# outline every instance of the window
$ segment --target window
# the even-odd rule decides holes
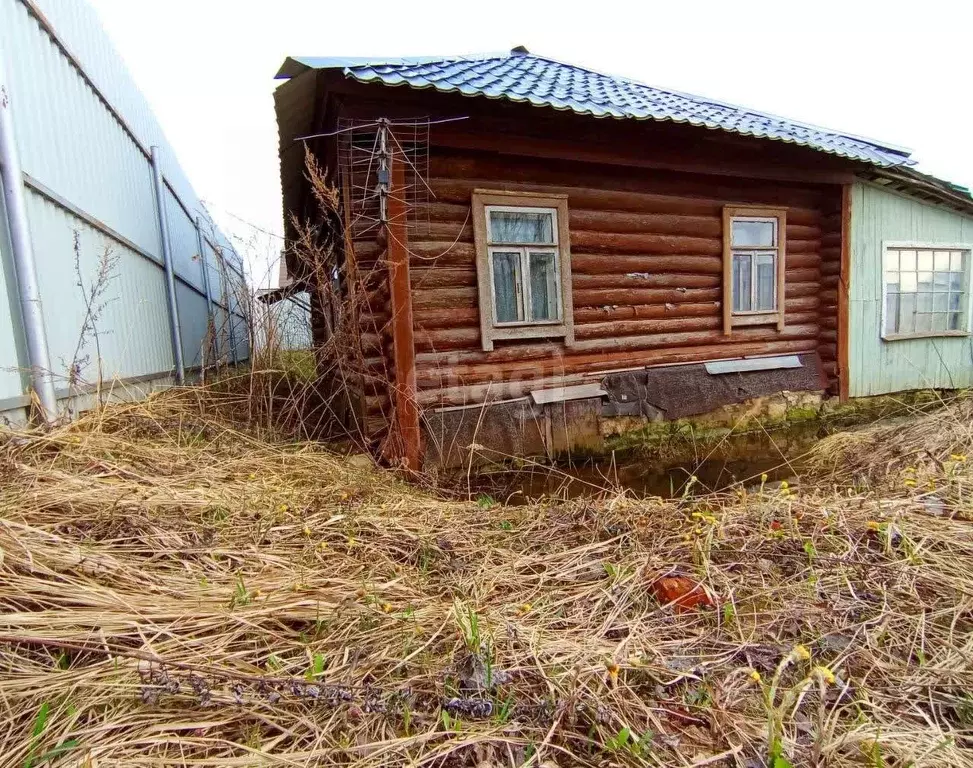
[[[969,331],[970,246],[894,244],[884,246],[884,298],[882,336],[887,339],[933,336],[967,335]]]
[[[476,190],[473,195],[473,206],[482,344],[484,351],[493,350],[494,340],[534,338],[564,338],[566,345],[574,342],[571,314],[570,254],[568,237],[566,197]]]
[[[732,327],[740,326],[775,324],[782,330],[784,322],[784,272],[786,217],[786,210],[743,207],[725,207],[723,216],[724,248],[724,332],[730,334]]]

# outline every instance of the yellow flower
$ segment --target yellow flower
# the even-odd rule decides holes
[[[967,456],[964,454],[951,454],[951,460],[958,462],[963,463],[967,461]]]
[[[385,602],[387,603],[383,603],[381,607],[383,612],[387,614],[392,612],[393,610],[393,606],[389,603]]]
[[[606,665],[610,681],[614,684],[617,683],[617,680],[619,672],[619,668],[617,664],[613,662],[608,662]]]
[[[252,599],[256,599],[258,598],[262,595],[262,591],[259,588],[252,591],[251,596]]]
[[[817,666],[814,671],[826,682],[830,684],[835,684],[835,675],[827,666]]]
[[[760,673],[756,670],[751,670],[749,673],[749,678],[755,682],[760,683],[762,679]]]
[[[789,485],[788,481],[785,480],[780,483],[780,488],[783,492],[784,491],[788,490],[790,486]]]
[[[328,544],[326,542],[322,541],[317,544],[317,549],[320,551],[326,550],[328,548]]]
[[[531,603],[524,603],[518,607],[517,611],[520,615],[524,615],[532,610],[532,606]]]
[[[908,478],[904,480],[904,484],[906,487],[913,488],[917,486],[917,484],[916,480],[909,478]]]
[[[352,548],[356,546],[356,541],[354,537],[348,537],[347,542],[347,544],[348,548]]]
[[[310,537],[312,532],[309,526],[304,526],[303,531],[304,536],[306,537]]]
[[[767,473],[762,473],[760,478],[761,482],[761,483],[765,483],[768,481],[768,477]]]
[[[792,653],[796,659],[805,660],[809,660],[811,656],[810,652],[805,645],[799,644],[793,649]]]
[[[871,521],[867,521],[866,526],[869,530],[874,531],[879,531],[881,526],[879,522],[869,520]]]

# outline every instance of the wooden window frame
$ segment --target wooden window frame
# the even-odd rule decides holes
[[[881,274],[881,296],[880,335],[882,340],[888,342],[921,339],[950,338],[966,338],[973,335],[973,244],[936,243],[924,242],[882,241],[880,268]],[[964,253],[965,290],[966,309],[958,312],[965,322],[965,328],[961,330],[925,331],[891,334],[887,332],[888,308],[888,277],[885,265],[887,252],[895,250],[936,251],[960,251]],[[941,314],[934,310],[931,314]],[[933,274],[938,270],[932,269]],[[948,310],[943,314],[950,314]]]
[[[724,206],[723,211],[723,298],[722,302],[724,335],[730,335],[733,328],[762,325],[776,325],[778,331],[783,331],[785,322],[786,222],[787,209],[750,206]],[[750,251],[776,251],[775,309],[733,312],[733,260],[734,250],[739,252]],[[734,219],[757,220],[776,220],[776,241],[776,247],[732,248],[732,224]]]
[[[495,341],[551,338],[562,339],[565,346],[571,346],[574,341],[570,248],[567,195],[474,189],[471,202],[474,230],[481,337],[481,346],[484,351],[493,351]],[[555,244],[539,248],[556,251],[555,263],[559,273],[559,318],[555,320],[532,321],[528,320],[511,323],[496,323],[494,317],[494,287],[492,269],[492,251],[503,250],[503,244],[494,244],[489,241],[487,208],[516,209],[546,209],[553,212],[556,221]],[[511,249],[521,249],[520,245],[511,245]],[[529,294],[525,293],[524,301],[529,301]]]

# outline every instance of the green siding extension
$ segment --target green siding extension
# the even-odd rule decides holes
[[[973,340],[969,337],[940,337],[887,341],[881,338],[883,294],[883,242],[905,242],[926,244],[973,245],[973,217],[921,202],[867,183],[855,183],[851,203],[851,278],[849,288],[849,395],[858,397],[931,387],[953,389],[973,386]]]

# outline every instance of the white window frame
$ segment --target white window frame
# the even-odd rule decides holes
[[[785,308],[785,290],[784,279],[786,267],[786,208],[728,205],[723,208],[723,261],[724,279],[723,302],[724,335],[730,335],[734,327],[776,324],[778,331],[784,330]],[[733,268],[735,255],[749,255],[751,259],[751,306],[755,305],[758,288],[757,281],[757,256],[761,254],[772,254],[774,262],[773,309],[734,310],[734,291]],[[733,246],[732,231],[734,222],[754,222],[771,223],[773,227],[773,246]]]
[[[556,208],[533,206],[512,206],[484,205],[487,228],[487,246],[489,257],[492,318],[495,327],[509,327],[539,325],[557,325],[561,323],[564,312],[561,297],[561,274],[558,247],[558,213]],[[552,243],[496,243],[493,238],[491,216],[492,212],[507,213],[535,213],[550,214],[552,221]],[[496,252],[509,253],[518,252],[520,259],[520,283],[518,297],[522,306],[523,320],[500,322],[496,315],[496,289],[494,267],[494,256]],[[530,253],[545,253],[554,255],[555,278],[555,305],[557,313],[555,318],[538,320],[531,317],[533,307],[530,274]]]
[[[879,268],[881,273],[881,306],[880,331],[882,340],[891,342],[914,339],[951,337],[965,338],[970,337],[973,326],[973,244],[968,243],[962,244],[933,242],[883,241],[881,251]],[[966,273],[965,286],[966,310],[960,314],[965,320],[965,328],[961,330],[925,331],[891,334],[887,332],[888,308],[888,288],[887,271],[885,267],[886,255],[890,250],[904,250],[961,251],[965,252],[964,266]]]
[[[570,250],[567,195],[474,189],[471,200],[475,247],[481,339],[483,351],[492,351],[497,340],[562,339],[566,347],[574,343]],[[503,212],[532,213],[542,212],[552,215],[552,229],[553,243],[495,243],[492,239],[490,216],[491,211]],[[518,252],[520,259],[520,297],[524,304],[523,320],[498,322],[496,315],[496,291],[493,272],[494,256],[498,252]],[[529,256],[530,252],[553,253],[556,275],[555,284],[557,317],[553,319],[531,320],[532,305]]]

